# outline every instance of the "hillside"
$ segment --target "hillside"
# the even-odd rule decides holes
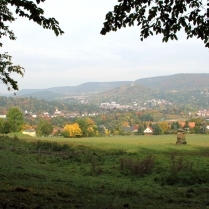
[[[99,102],[101,103],[113,101],[117,103],[124,104],[128,104],[136,101],[139,102],[139,101],[143,102],[149,99],[153,98],[156,93],[156,91],[150,88],[137,84],[131,83],[133,84],[125,85],[121,86],[115,89],[106,91],[99,94],[94,95],[91,97],[90,98],[92,102]]]
[[[153,86],[161,80],[165,78],[159,78],[154,82],[150,81],[146,86],[141,85],[136,82],[130,85],[122,86],[118,88],[97,94],[91,97],[90,98],[92,103],[108,103],[113,101],[122,105],[130,105],[135,102],[142,107],[146,103],[150,103],[149,108],[159,108],[157,104],[160,104],[162,108],[162,101],[164,104],[164,109],[166,104],[177,106],[188,107],[198,109],[208,109],[209,105],[209,89],[206,84],[206,83],[198,88],[197,85],[194,84],[195,88],[186,88],[184,83],[180,80],[181,85],[177,85],[172,84],[167,88],[163,88],[163,84],[158,88]],[[151,85],[152,82],[153,87],[151,88],[145,87]],[[177,80],[174,80],[179,77],[177,76],[173,79],[177,84]],[[171,87],[173,90],[169,90]],[[164,84],[168,86],[167,83]],[[175,88],[178,90],[174,90]],[[194,82],[194,78],[193,81]]]
[[[61,95],[60,96],[56,95],[50,97],[51,100],[54,97],[62,97],[63,95],[67,96],[76,95],[86,95],[104,92],[110,90],[118,88],[122,86],[134,84],[139,84],[142,86],[149,88],[161,90],[165,91],[165,90],[169,91],[174,90],[202,90],[209,89],[209,73],[207,74],[179,74],[164,76],[153,77],[147,78],[138,79],[134,81],[124,81],[102,82],[89,82],[76,86],[72,86],[54,87],[46,89],[32,89],[22,90],[17,93],[17,96],[27,96],[38,97],[43,98],[37,94],[45,94],[40,92],[46,91]]]
[[[18,92],[16,98],[21,97],[29,97],[47,100],[60,100],[62,104],[71,102],[71,97],[75,100],[77,104],[83,100],[87,104],[96,104],[108,102],[115,102],[120,104],[125,105],[133,104],[134,101],[143,106],[144,103],[150,102],[150,100],[165,100],[169,103],[179,106],[188,106],[200,109],[201,108],[208,109],[209,103],[209,74],[177,74],[175,75],[163,76],[139,79],[135,81],[100,82],[90,82],[86,83],[76,86],[54,87],[47,89],[32,89],[22,90]]]
[[[51,91],[43,91],[45,90],[37,92],[24,94],[21,96],[18,97],[25,97],[23,98],[27,97],[30,97],[39,99],[50,100],[56,100],[61,98],[62,96],[61,94],[55,93]]]
[[[177,90],[200,89],[209,89],[209,73],[207,74],[179,74],[164,76],[155,77],[140,79],[136,80],[135,83],[143,85],[150,88],[156,88],[160,90]]]
[[[48,112],[51,114],[54,113],[55,109],[57,108],[61,110],[68,110],[68,106],[65,104],[58,101],[48,101],[35,98],[27,98],[9,97],[0,97],[0,114],[7,114],[7,110],[14,106],[16,107],[20,107],[20,108],[23,112],[26,110],[29,112],[35,113]]]
[[[56,99],[64,96],[68,96],[79,95],[96,93],[101,92],[119,87],[119,86],[131,83],[131,81],[116,81],[114,82],[89,82],[76,86],[53,87],[52,88],[44,89],[33,89],[21,90],[16,94],[17,96],[26,97],[32,97],[41,98],[45,99],[50,100]],[[46,97],[44,96],[45,94],[46,96]]]

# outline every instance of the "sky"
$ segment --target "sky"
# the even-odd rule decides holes
[[[64,0],[60,1],[54,0],[49,0],[38,5],[44,9],[46,17],[55,17],[59,22],[62,29],[65,33],[61,36],[56,37],[53,31],[44,29],[35,23],[27,19],[18,17],[16,21],[9,26],[14,32],[17,38],[14,42],[6,37],[2,39],[3,46],[0,50],[0,53],[5,52],[12,56],[12,60],[14,64],[19,65],[25,68],[25,73],[24,77],[13,75],[11,76],[18,81],[19,89],[43,89],[52,87],[71,86],[75,86],[87,82],[131,81],[143,78],[184,73],[209,73],[209,49],[205,48],[204,44],[202,41],[195,38],[187,40],[183,31],[178,34],[178,41],[170,41],[167,43],[162,43],[162,36],[153,36],[146,39],[142,42],[140,40],[140,28],[136,26],[121,29],[116,32],[110,32],[104,36],[100,34],[105,18],[106,13],[113,10],[115,4],[117,4],[117,0],[90,0],[86,1],[82,0]],[[0,93],[6,93],[7,89],[5,85],[0,82]]]

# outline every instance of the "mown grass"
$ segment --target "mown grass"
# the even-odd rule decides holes
[[[179,146],[175,146],[176,138],[174,135],[170,136],[142,136],[120,137],[79,138],[75,139],[55,138],[32,138],[26,137],[22,138],[2,136],[0,138],[0,208],[92,208],[105,209],[122,208],[209,208],[209,137],[205,135],[187,135],[187,145]]]

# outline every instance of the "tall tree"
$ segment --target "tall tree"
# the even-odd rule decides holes
[[[164,134],[169,128],[168,123],[166,122],[159,122],[158,125],[159,125],[161,130],[162,130],[162,134]]]
[[[205,46],[209,48],[209,38],[208,40],[209,32],[209,21],[206,6],[206,0],[151,0],[118,0],[119,4],[114,7],[114,11],[108,12],[106,15],[106,21],[104,22],[104,26],[101,31],[101,34],[104,35],[108,32],[112,31],[116,31],[122,27],[133,26],[135,23],[139,26],[141,26],[140,34],[142,42],[146,38],[154,34],[162,34],[163,36],[162,42],[166,42],[170,39],[177,39],[177,32],[183,28],[187,36],[187,39],[193,37],[200,38],[204,42]],[[209,2],[208,7],[209,9]]]
[[[172,122],[171,127],[171,129],[176,130],[180,128],[180,126],[179,122]]]
[[[140,116],[140,120],[144,122],[145,121],[153,121],[153,116],[149,113],[145,113],[141,115]]]
[[[24,123],[23,113],[18,109],[20,108],[12,107],[14,108],[10,108],[8,112],[6,118],[9,125],[10,123],[10,131],[13,132],[19,132],[22,128],[22,126]]]
[[[93,120],[89,118],[80,118],[75,122],[78,123],[80,128],[82,131],[82,136],[85,137],[89,137],[94,135],[94,126],[95,124]]]
[[[13,22],[17,19],[10,10],[11,10],[11,6],[15,8],[15,12],[19,17],[23,17],[33,21],[38,24],[44,28],[53,30],[57,36],[62,34],[64,33],[59,26],[59,25],[58,21],[54,18],[46,18],[44,15],[44,10],[41,8],[37,6],[40,2],[44,2],[46,0],[36,0],[36,4],[32,1],[26,0],[1,0],[0,3],[0,39],[4,36],[8,36],[10,40],[15,40],[16,38],[14,32],[10,29],[8,25],[5,25],[9,22],[11,23]],[[13,90],[18,90],[18,86],[17,81],[16,81],[11,77],[11,73],[15,73],[20,75],[23,76],[24,74],[24,68],[23,68],[18,65],[13,65],[11,58],[7,53],[2,53],[4,54],[0,54],[0,81],[7,85],[9,91],[12,87]],[[2,47],[2,42],[0,42],[0,47]]]
[[[36,128],[36,135],[39,136],[48,136],[52,133],[53,129],[53,127],[49,121],[45,120],[39,120],[39,121]]]
[[[158,135],[162,134],[162,130],[158,124],[154,124],[152,125],[153,133],[154,135]]]
[[[141,123],[138,128],[137,134],[140,135],[144,135],[144,127]]]

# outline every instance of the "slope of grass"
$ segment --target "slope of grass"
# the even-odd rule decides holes
[[[68,139],[60,138],[24,138],[20,139],[3,136],[0,137],[0,208],[93,208],[105,208],[103,209],[121,208],[207,208],[209,204],[209,165],[208,161],[209,153],[209,140],[207,136],[203,135],[187,135],[188,146],[175,146],[176,137],[174,136],[109,137]]]
[[[32,141],[36,141],[38,140],[42,141],[55,142],[62,144],[68,144],[72,146],[82,145],[87,146],[93,147],[101,149],[124,149],[128,152],[133,152],[137,151],[141,148],[145,148],[161,150],[165,150],[166,148],[171,149],[187,149],[185,150],[195,149],[201,147],[209,146],[209,136],[207,135],[203,135],[190,134],[186,135],[187,145],[188,146],[180,146],[180,147],[175,145],[176,141],[176,135],[166,135],[144,136],[123,136],[109,137],[75,138],[58,138],[54,137],[52,138],[48,137],[42,138],[44,137],[38,138],[28,138],[26,137],[21,139],[23,139]]]

